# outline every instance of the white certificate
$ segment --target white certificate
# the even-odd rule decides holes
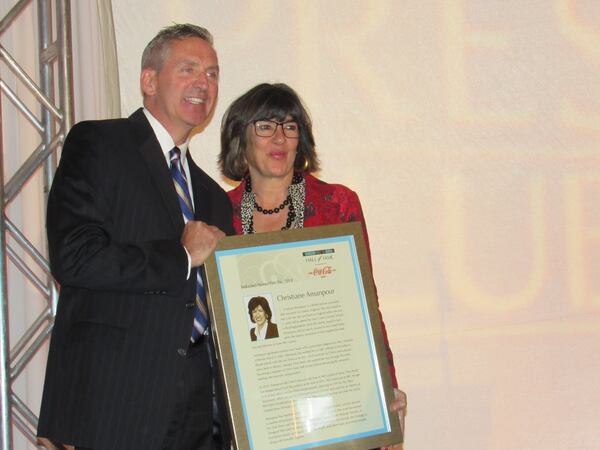
[[[369,262],[359,222],[336,225],[224,238],[205,266],[213,333],[226,392],[235,444],[238,450],[309,449],[367,449],[403,441],[398,416],[387,407],[393,400],[393,393]]]

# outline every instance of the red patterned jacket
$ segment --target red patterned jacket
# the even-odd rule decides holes
[[[345,186],[337,184],[330,184],[320,180],[309,174],[304,174],[306,185],[304,220],[304,226],[309,227],[358,221],[362,224],[367,250],[370,260],[370,251],[368,237],[364,218],[359,198],[357,194]],[[233,209],[233,225],[237,234],[242,234],[241,211],[241,201],[246,182],[242,181],[239,186],[228,192]],[[390,348],[384,322],[380,312],[380,318],[393,385],[397,388],[397,382],[393,360],[393,355]]]

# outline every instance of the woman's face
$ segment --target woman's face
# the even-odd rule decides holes
[[[260,179],[264,180],[278,178],[290,178],[290,182],[293,175],[294,165],[299,139],[299,138],[290,138],[285,135],[281,125],[277,126],[274,136],[268,137],[261,137],[256,134],[254,124],[250,124],[247,129],[247,140],[246,157],[248,164],[250,175],[253,180]],[[283,122],[292,120],[291,116],[287,116]],[[276,119],[270,119],[276,122]]]
[[[252,314],[254,321],[258,326],[262,327],[265,323],[267,319],[266,313],[262,307],[262,306],[258,305],[255,309],[252,310]]]

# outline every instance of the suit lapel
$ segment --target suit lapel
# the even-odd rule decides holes
[[[189,174],[192,185],[194,203],[195,219],[205,222],[210,224],[211,204],[211,197],[209,194],[209,190],[206,185],[203,178],[205,176],[201,169],[196,165],[191,156],[189,149],[188,148],[187,157],[188,165],[190,174]]]
[[[182,215],[179,203],[171,175],[166,163],[163,153],[151,127],[141,109],[139,109],[130,118],[139,124],[145,127],[144,134],[145,137],[139,147],[139,151],[142,159],[147,166],[151,177],[159,191],[164,205],[173,224],[178,233],[182,232],[184,224]]]

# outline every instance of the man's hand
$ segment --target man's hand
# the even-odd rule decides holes
[[[184,228],[181,240],[182,244],[190,254],[192,267],[197,267],[204,263],[204,262],[216,247],[218,240],[226,235],[218,228],[200,221],[189,221]]]
[[[395,388],[394,391],[395,400],[391,403],[390,407],[390,411],[397,412],[399,416],[402,433],[404,436],[404,423],[406,414],[407,406],[407,399],[406,394],[402,391]],[[380,450],[403,450],[403,444],[397,444],[392,446],[384,447]]]

